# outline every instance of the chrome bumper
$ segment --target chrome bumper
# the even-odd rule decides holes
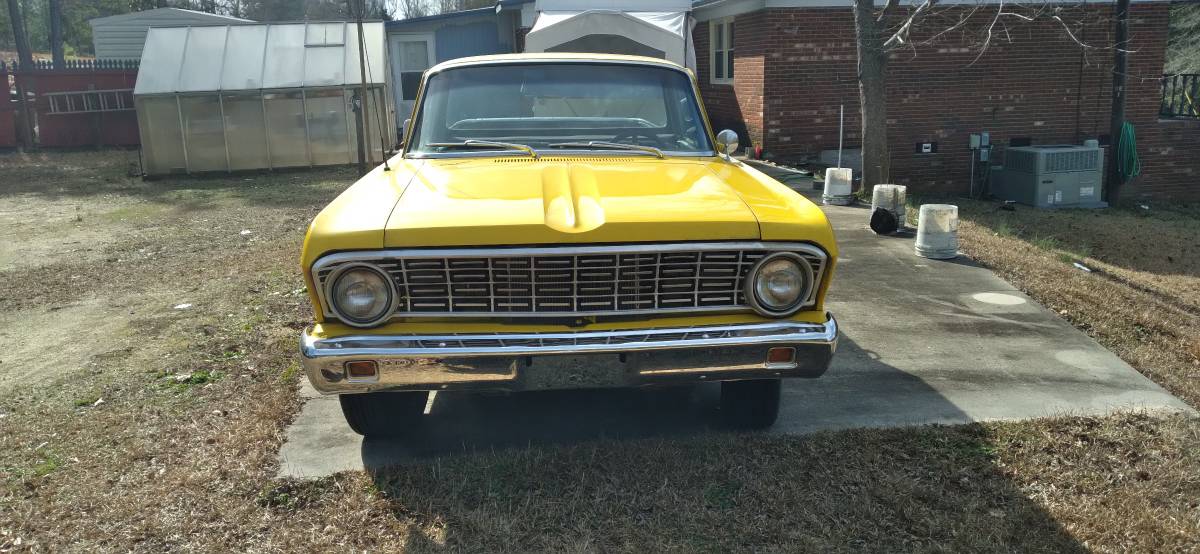
[[[423,335],[360,335],[317,339],[306,329],[301,338],[301,354],[307,377],[318,391],[327,394],[357,393],[386,390],[505,390],[512,391],[607,387],[628,387],[761,378],[818,377],[826,371],[837,345],[838,327],[831,314],[823,324],[784,321],[768,323],[677,328],[555,333],[518,333]],[[379,369],[373,378],[348,377],[344,364],[354,361],[374,361]],[[767,362],[767,350],[776,347],[793,347],[795,354],[791,361]]]

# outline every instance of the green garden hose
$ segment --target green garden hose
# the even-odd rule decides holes
[[[1140,174],[1141,169],[1140,164],[1136,149],[1136,136],[1134,128],[1130,122],[1126,121],[1122,127],[1116,155],[1117,169],[1122,178],[1122,182],[1127,182],[1132,178]]]

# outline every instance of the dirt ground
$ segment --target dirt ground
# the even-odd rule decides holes
[[[372,473],[350,472],[315,481],[276,480],[276,456],[284,429],[298,410],[296,334],[311,319],[296,262],[305,225],[320,208],[355,178],[349,169],[142,182],[129,176],[134,152],[0,154],[0,421],[0,551],[290,551],[365,550],[568,551],[1195,551],[1200,543],[1200,424],[1179,417],[1162,420],[1134,414],[1102,418],[1066,418],[1020,423],[825,433],[803,438],[717,433],[702,438],[619,441],[469,453]],[[1163,385],[1197,405],[1187,324],[1163,322],[1195,312],[1174,291],[1194,290],[1195,266],[1151,260],[1119,262],[1118,254],[1092,244],[1089,262],[1131,282],[1090,273],[1084,282],[1058,254],[1080,247],[1065,237],[1033,247],[1032,228],[1053,238],[1066,231],[1019,212],[1020,220],[996,219],[984,204],[964,210],[963,247],[1088,332]],[[1113,212],[1163,236],[1175,232],[1182,249],[1195,216]],[[1003,254],[1021,248],[1058,264],[1041,274],[1040,261]]]

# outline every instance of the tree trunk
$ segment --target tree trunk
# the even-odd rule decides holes
[[[7,5],[14,38],[15,45],[18,53],[18,58],[21,65],[27,68],[31,68],[33,59],[29,45],[25,27],[18,0],[7,0]]]
[[[861,123],[862,163],[861,190],[868,191],[876,184],[884,183],[890,176],[890,158],[887,135],[886,79],[887,56],[883,51],[879,34],[879,24],[875,19],[873,0],[854,0]]]
[[[63,41],[62,26],[62,0],[49,0],[49,11],[50,43],[52,54],[53,64],[55,69],[63,69],[66,68]]]
[[[1116,9],[1114,29],[1115,39],[1111,112],[1110,117],[1110,130],[1108,170],[1108,185],[1104,191],[1104,199],[1111,205],[1119,204],[1124,178],[1119,166],[1120,141],[1125,120],[1126,86],[1128,35],[1128,20],[1129,0],[1118,0]]]
[[[33,61],[18,0],[7,0],[7,5],[20,65],[14,73],[20,112],[20,131],[23,144],[28,148],[33,148],[33,134],[29,108],[25,88],[25,82],[29,72],[33,71]],[[22,76],[22,68],[26,74]]]

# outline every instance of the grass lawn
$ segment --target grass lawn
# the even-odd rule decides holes
[[[610,440],[452,456],[373,473],[350,472],[311,482],[275,479],[282,432],[299,409],[295,336],[311,317],[296,264],[304,227],[316,211],[354,179],[352,169],[145,182],[127,176],[134,153],[116,152],[0,155],[0,407],[0,551],[250,550],[693,551],[1186,551],[1200,548],[1200,424],[1181,417],[1157,419],[1139,415],[828,433],[797,437],[718,433],[685,439]],[[1197,236],[1197,213],[1188,211],[998,212],[992,204],[963,205],[962,247],[1193,405],[1198,404],[1197,259],[1188,238]],[[1085,274],[1066,261],[1077,258],[1098,271]]]

